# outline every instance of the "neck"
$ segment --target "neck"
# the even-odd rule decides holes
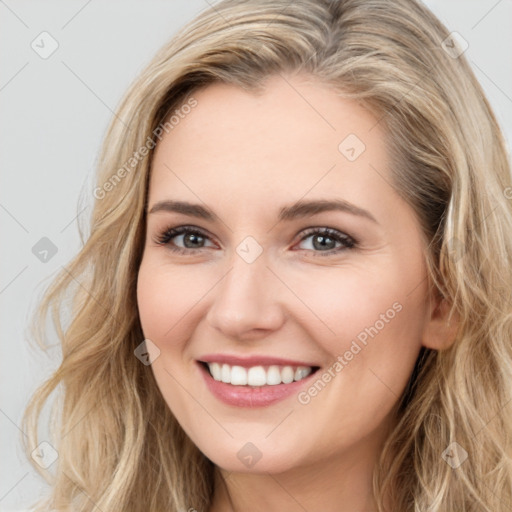
[[[377,512],[377,506],[373,494],[372,479],[378,451],[371,441],[367,439],[361,441],[361,446],[355,447],[349,452],[332,454],[328,457],[306,466],[296,467],[281,473],[239,473],[217,468],[214,497],[209,512],[280,512],[284,509],[288,512],[304,512],[304,510],[322,510],[328,512]]]

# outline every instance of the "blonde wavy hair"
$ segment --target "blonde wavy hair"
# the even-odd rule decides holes
[[[136,300],[136,282],[145,236],[145,206],[153,149],[141,158],[139,152],[193,92],[215,81],[236,85],[256,94],[270,75],[303,71],[370,110],[385,128],[395,188],[415,211],[428,241],[427,264],[431,283],[461,321],[454,344],[444,351],[422,350],[398,410],[397,426],[388,439],[375,469],[374,490],[380,511],[385,510],[382,497],[389,494],[395,512],[512,511],[511,416],[512,374],[512,222],[510,162],[497,120],[463,54],[459,56],[446,27],[418,0],[226,0],[201,13],[162,48],[127,91],[106,134],[99,161],[90,232],[79,253],[49,286],[34,321],[36,337],[44,348],[45,321],[50,313],[62,346],[62,363],[37,390],[26,408],[22,426],[29,436],[22,440],[28,455],[37,444],[42,408],[60,384],[59,401],[52,406],[52,443],[60,453],[52,474],[33,464],[51,485],[51,494],[39,502],[37,510],[61,510],[114,512],[209,510],[217,469],[188,438],[165,403],[150,369],[133,355],[143,338]],[[442,460],[445,453],[463,448],[468,458],[457,467]]]

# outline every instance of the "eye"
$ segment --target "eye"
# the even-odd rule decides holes
[[[209,236],[204,233],[198,228],[190,226],[181,226],[176,228],[169,228],[160,233],[154,240],[157,243],[161,245],[168,245],[169,249],[177,253],[182,253],[186,254],[195,249],[203,249],[205,241],[209,241]],[[175,242],[170,243],[174,239],[179,240],[179,243],[184,245],[184,247],[175,246]],[[213,243],[212,246],[216,246]]]
[[[211,242],[210,237],[199,228],[192,226],[180,226],[175,228],[169,228],[165,229],[153,239],[156,243],[160,245],[168,246],[171,251],[181,254],[189,254],[193,252],[197,252],[208,247],[217,247]],[[337,230],[326,227],[324,228],[310,228],[304,232],[299,244],[302,244],[310,238],[310,242],[306,243],[310,247],[301,247],[300,250],[312,251],[315,255],[322,256],[327,256],[339,253],[345,250],[357,247],[358,243],[355,239]]]
[[[310,242],[306,243],[309,247],[303,248],[301,249],[312,250],[316,253],[321,253],[314,256],[327,256],[342,252],[342,251],[355,248],[359,243],[353,238],[335,229],[324,227],[326,228],[312,228],[306,231],[300,242],[302,243],[310,238]]]

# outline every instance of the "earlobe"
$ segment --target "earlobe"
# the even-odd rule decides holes
[[[460,323],[460,318],[456,311],[453,311],[450,319],[451,304],[443,297],[437,297],[434,303],[430,309],[430,318],[426,318],[426,323],[424,328],[422,344],[426,347],[436,350],[445,350],[451,347],[456,338]]]

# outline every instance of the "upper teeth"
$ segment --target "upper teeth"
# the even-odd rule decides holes
[[[298,366],[299,367],[270,365],[269,367],[257,366],[247,368],[240,366],[216,363],[207,363],[211,374],[215,380],[234,385],[245,385],[254,386],[275,385],[283,383],[289,383],[300,380],[308,376],[312,371],[312,367]]]

